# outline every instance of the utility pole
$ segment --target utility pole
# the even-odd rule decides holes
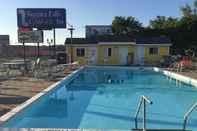
[[[73,32],[75,29],[73,27],[72,25],[71,27],[67,29],[70,31],[71,37],[70,50],[70,63],[74,62],[73,61],[73,51],[72,47],[73,39]]]
[[[24,76],[27,72],[27,68],[26,57],[26,51],[25,42],[23,41],[22,45],[23,43],[23,51],[24,65],[24,70],[23,74]]]
[[[54,48],[54,56],[56,60],[56,31],[54,27],[53,32],[53,36]]]
[[[37,46],[38,50],[37,51],[37,58],[41,57],[40,56],[40,43],[38,41]]]

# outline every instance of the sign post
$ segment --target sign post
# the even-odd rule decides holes
[[[27,68],[26,59],[26,52],[25,43],[23,41],[23,47],[24,53],[23,51],[24,62],[25,68],[25,72],[27,72]]]
[[[56,31],[54,27],[53,32],[53,36],[54,48],[54,56],[56,59]]]
[[[40,56],[40,43],[38,41],[37,46],[38,50],[37,51],[37,58],[41,57]]]
[[[73,51],[72,47],[73,39],[73,31],[75,30],[72,25],[71,28],[68,28],[69,32],[70,30],[71,37],[70,50],[70,63],[74,62],[73,61]]]

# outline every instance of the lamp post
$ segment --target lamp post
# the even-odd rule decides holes
[[[73,39],[73,31],[75,30],[71,24],[71,27],[67,29],[70,31],[71,38],[70,47],[70,63],[74,62],[73,61],[73,51],[72,47]]]
[[[56,31],[54,27],[53,32],[53,38],[54,50],[54,57],[56,60]]]
[[[49,49],[48,47],[49,55],[50,59],[51,57],[51,44],[53,43],[53,39],[49,40],[48,38],[47,40],[48,45]]]
[[[25,44],[26,38],[24,38],[22,39],[23,43],[22,41],[23,47],[23,52],[24,64],[24,68],[25,72],[23,74],[24,76],[27,72],[27,68],[26,57],[26,49]]]

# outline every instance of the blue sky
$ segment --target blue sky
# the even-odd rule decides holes
[[[67,8],[67,19],[68,23],[73,24],[76,29],[74,33],[74,37],[85,37],[85,25],[106,24],[111,24],[112,20],[114,16],[133,16],[140,20],[144,25],[148,25],[150,20],[154,18],[158,15],[170,16],[177,17],[181,17],[180,7],[186,3],[191,4],[195,1],[193,0],[1,0],[0,9],[0,34],[10,34],[11,43],[17,43],[17,30],[16,9],[19,8]],[[65,29],[57,30],[57,43],[63,44],[65,38],[69,36],[69,32]],[[52,32],[46,31],[45,35],[45,39],[48,38],[52,38]]]

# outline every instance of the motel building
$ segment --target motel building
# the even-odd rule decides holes
[[[67,53],[69,57],[73,61],[79,61],[81,65],[82,64],[95,65],[157,65],[161,61],[164,56],[169,56],[169,51],[172,44],[170,39],[166,37],[143,38],[136,38],[122,37],[112,36],[110,37],[93,39],[93,37],[89,38],[73,38],[72,43],[71,45],[71,38],[66,38],[65,44],[67,48]]]

